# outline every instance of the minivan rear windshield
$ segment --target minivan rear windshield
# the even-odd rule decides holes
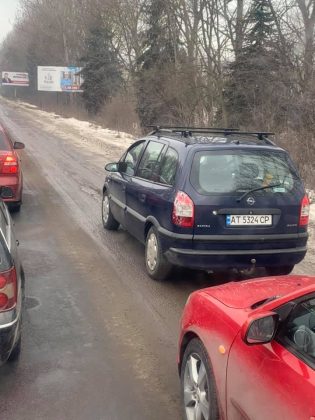
[[[290,163],[286,154],[282,152],[278,152],[255,150],[242,150],[232,151],[228,150],[212,151],[196,151],[193,161],[190,178],[191,183],[198,192],[205,195],[210,194],[240,193],[257,188],[269,186],[276,186],[274,187],[261,190],[259,194],[276,193],[282,193],[293,190],[297,176],[294,169]]]

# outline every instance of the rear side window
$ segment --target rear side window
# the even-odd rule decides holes
[[[9,253],[5,244],[5,240],[8,226],[6,216],[5,216],[1,205],[0,208],[0,231],[1,229],[0,236],[0,272],[2,272],[8,270],[11,266],[11,259]]]
[[[297,178],[294,170],[291,166],[285,154],[280,152],[260,151],[248,151],[242,150],[234,152],[235,151],[224,150],[226,151],[202,151],[195,154],[191,171],[190,179],[193,186],[200,194],[219,194],[244,192],[256,188],[271,186],[272,187],[257,192],[262,194],[271,193],[284,193],[293,189]]]
[[[169,148],[166,153],[162,161],[160,170],[159,179],[160,177],[159,182],[165,184],[170,185],[174,185],[177,168],[178,162],[178,156],[177,152],[173,149]]]
[[[5,249],[3,242],[3,240],[1,237],[0,242],[0,272],[6,271],[10,269],[12,265],[11,262],[9,255],[9,254]]]
[[[0,208],[0,229],[2,232],[4,237],[6,238],[7,228],[8,225],[4,210],[1,203]]]
[[[5,132],[0,131],[0,150],[8,151],[11,150],[9,143],[9,141],[4,133]]]
[[[164,148],[164,144],[158,143],[159,142],[150,141],[143,155],[138,168],[137,175],[138,176],[144,179],[150,180],[154,182],[158,182],[158,174],[160,169],[160,165],[162,156],[162,152]]]

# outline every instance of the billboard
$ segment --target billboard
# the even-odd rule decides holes
[[[29,85],[29,77],[28,73],[18,72],[13,72],[3,71],[2,74],[1,78],[2,86],[21,86],[28,87]]]
[[[81,86],[83,82],[82,76],[79,74],[82,69],[81,67],[52,67],[38,66],[38,91],[65,92],[82,92]]]

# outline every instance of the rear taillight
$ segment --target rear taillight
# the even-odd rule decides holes
[[[6,311],[14,308],[17,302],[17,280],[16,271],[13,267],[12,269],[6,272],[0,273],[0,312]]]
[[[5,174],[16,174],[18,171],[18,161],[16,157],[12,155],[9,155],[5,157],[2,168],[2,173]]]
[[[307,195],[305,195],[301,202],[300,217],[299,222],[299,226],[307,226],[309,222],[310,204],[309,200]]]
[[[194,227],[194,204],[190,197],[185,193],[181,191],[178,191],[175,198],[172,215],[172,222],[176,225],[182,227]]]

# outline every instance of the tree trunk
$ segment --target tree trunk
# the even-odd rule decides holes
[[[235,33],[235,55],[237,59],[242,49],[243,43],[244,30],[243,25],[244,5],[244,0],[237,0],[236,20]]]
[[[300,10],[303,18],[305,43],[304,48],[304,63],[303,61],[304,68],[303,75],[304,73],[303,82],[303,89],[306,93],[313,84],[314,76],[314,72],[313,68],[314,64],[314,40],[315,18],[315,0],[309,0],[308,2],[305,0],[297,0],[297,3]]]

